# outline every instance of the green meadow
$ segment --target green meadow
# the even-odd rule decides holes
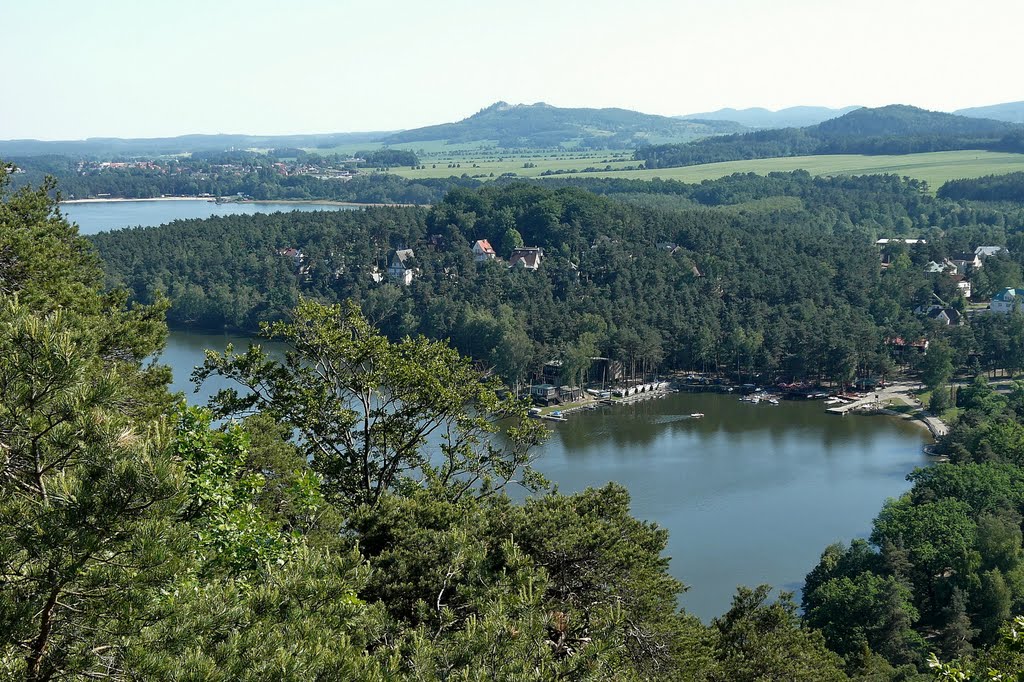
[[[621,150],[524,152],[520,154],[503,154],[496,151],[464,149],[457,151],[436,149],[421,158],[425,169],[392,168],[387,171],[411,179],[467,174],[485,179],[512,172],[521,177],[537,177],[546,171],[564,171],[557,177],[615,177],[637,179],[672,179],[693,183],[737,173],[751,172],[761,174],[802,169],[816,175],[850,174],[854,175],[892,173],[926,181],[933,192],[949,179],[981,177],[985,175],[1024,171],[1024,155],[971,150],[900,155],[823,155],[727,162],[683,167],[646,170],[622,170],[623,167],[637,165],[629,153]],[[581,171],[588,167],[602,169],[596,172],[565,173],[571,170]]]
[[[684,167],[616,173],[616,177],[651,179],[656,177],[691,182],[713,179],[740,172],[763,174],[775,171],[789,171],[802,169],[816,175],[835,175],[842,174],[857,175],[891,173],[925,180],[933,191],[948,180],[1006,173],[1024,170],[1024,155],[1018,154],[968,150],[902,155],[824,155],[727,162]]]

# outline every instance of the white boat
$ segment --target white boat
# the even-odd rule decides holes
[[[700,412],[696,413],[692,413],[691,412],[690,417],[696,419],[705,417],[704,413],[698,413]]]

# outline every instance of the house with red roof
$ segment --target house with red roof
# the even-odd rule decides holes
[[[483,262],[494,259],[498,256],[487,239],[476,240],[472,248],[475,262]]]

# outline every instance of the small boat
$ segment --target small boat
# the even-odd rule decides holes
[[[773,405],[779,405],[779,400],[774,397],[770,397],[765,400],[770,404]]]
[[[702,418],[706,415],[703,413],[698,412],[696,413],[691,413],[689,416],[692,418],[697,419]]]

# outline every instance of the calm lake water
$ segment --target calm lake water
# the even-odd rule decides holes
[[[63,203],[60,210],[72,221],[79,225],[80,234],[87,235],[109,230],[140,226],[146,227],[164,224],[175,220],[205,218],[213,216],[298,211],[337,210],[352,210],[360,207],[352,205],[339,205],[297,202],[233,203],[218,204],[212,201],[198,199],[190,200],[112,201],[107,202]]]
[[[919,426],[890,418],[827,415],[821,402],[783,402],[780,406],[740,403],[735,396],[712,394],[674,394],[667,398],[573,414],[566,423],[553,424],[553,434],[544,447],[538,467],[567,494],[614,480],[626,486],[632,495],[634,515],[670,530],[671,572],[691,588],[681,599],[685,608],[706,621],[728,609],[735,586],[765,583],[796,592],[828,543],[865,536],[884,501],[909,489],[905,474],[928,461],[921,451],[928,432]],[[162,360],[174,369],[174,389],[185,391],[192,402],[203,403],[218,387],[212,384],[196,395],[187,379],[193,366],[202,362],[203,348],[221,349],[229,341],[242,351],[249,341],[243,338],[174,332]],[[690,419],[689,413],[705,412],[705,419]]]

